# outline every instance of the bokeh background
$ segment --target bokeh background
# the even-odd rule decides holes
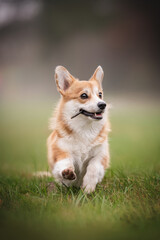
[[[160,55],[159,0],[90,0],[86,1],[60,0],[0,0],[0,226],[1,236],[13,239],[26,239],[30,238],[47,239],[60,238],[71,239],[85,239],[104,239],[109,236],[113,239],[138,239],[136,234],[142,239],[158,239],[160,218],[159,187],[160,157],[160,100],[159,96],[160,84]],[[48,128],[48,121],[59,98],[54,79],[54,70],[57,65],[63,65],[76,77],[82,80],[88,80],[98,65],[103,67],[105,75],[103,85],[105,96],[105,100],[113,106],[110,112],[112,131],[109,137],[111,156],[111,168],[107,173],[102,184],[97,189],[94,196],[87,198],[83,193],[70,190],[67,193],[52,187],[53,179],[38,180],[32,179],[32,172],[48,170],[46,144],[46,140],[50,132]]]
[[[112,0],[86,1],[44,0],[0,0],[0,81],[1,97],[4,102],[23,101],[27,102],[40,101],[51,101],[53,97],[58,97],[53,78],[55,67],[60,64],[66,66],[71,72],[74,75],[80,79],[88,79],[98,65],[102,65],[105,73],[104,89],[111,97],[121,95],[126,99],[131,93],[134,98],[137,95],[142,97],[148,94],[152,96],[158,95],[159,87],[159,41],[159,8],[158,1],[140,0],[142,1]]]
[[[119,112],[123,111],[125,119],[131,113],[133,114],[132,121],[138,121],[139,113],[134,110],[139,111],[144,118],[144,121],[153,114],[154,109],[159,114],[159,95],[160,83],[159,79],[160,73],[159,62],[160,64],[159,44],[160,40],[159,15],[159,6],[158,1],[140,0],[142,1],[110,0],[74,1],[56,0],[52,1],[48,0],[0,0],[0,100],[1,122],[2,150],[4,155],[12,160],[13,166],[17,161],[20,165],[24,150],[30,160],[26,144],[22,144],[25,138],[30,142],[34,137],[37,144],[43,140],[43,154],[39,156],[35,156],[35,161],[39,158],[43,159],[44,164],[46,164],[46,153],[45,142],[49,133],[48,128],[48,120],[59,97],[54,80],[54,70],[57,65],[64,65],[76,78],[88,80],[98,65],[103,67],[105,75],[103,86],[107,103],[111,103],[113,107],[111,111],[111,116]],[[13,152],[10,157],[7,148],[4,153],[5,146],[9,145]],[[22,147],[13,146],[18,140]],[[1,157],[1,161],[4,160],[7,166],[5,158]],[[148,115],[143,116],[144,110]],[[37,148],[33,142],[33,149]],[[36,151],[39,152],[39,144]],[[119,115],[114,118],[118,120]],[[28,134],[24,133],[25,129]],[[23,150],[19,157],[19,153]],[[134,122],[135,126],[138,124]]]

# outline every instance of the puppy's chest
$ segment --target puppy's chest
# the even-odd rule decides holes
[[[88,158],[92,156],[94,151],[94,144],[90,141],[87,139],[74,139],[74,140],[70,146],[69,145],[69,150],[72,155],[73,158],[82,162],[86,160]]]
[[[66,151],[70,153],[72,159],[76,162],[83,162],[90,158],[94,155],[94,151],[95,145],[91,140],[87,138],[73,137],[68,139],[67,138],[63,139],[60,144]]]
[[[72,149],[70,149],[72,156],[75,160],[76,161],[84,162],[86,160],[94,155],[94,145],[91,143],[89,143],[86,141],[81,142],[79,140],[77,143],[72,145],[73,146]]]

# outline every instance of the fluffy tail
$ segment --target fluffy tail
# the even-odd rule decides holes
[[[53,176],[50,172],[46,171],[40,171],[33,173],[33,176],[38,177],[52,177]]]

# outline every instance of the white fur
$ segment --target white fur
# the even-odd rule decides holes
[[[73,185],[78,187],[82,186],[87,193],[94,191],[97,183],[102,181],[104,174],[104,168],[101,163],[102,157],[108,156],[109,160],[108,142],[107,140],[101,144],[93,142],[96,137],[99,133],[104,125],[107,119],[107,110],[104,114],[102,120],[94,120],[82,115],[81,115],[71,120],[71,116],[75,114],[78,106],[75,106],[75,102],[71,100],[71,101],[67,102],[64,111],[64,120],[73,131],[72,135],[67,135],[61,131],[63,138],[58,139],[58,147],[64,151],[70,152],[71,158],[59,161],[54,165],[53,174],[58,181],[63,183],[67,186]],[[66,168],[71,168],[76,171],[77,179],[74,181],[70,181],[62,178],[61,172]],[[93,107],[91,103],[87,109]]]
[[[54,168],[52,172],[57,182],[61,183],[67,186],[70,186],[72,183],[72,181],[65,179],[64,179],[62,175],[62,171],[69,168],[73,170],[74,172],[74,168],[73,161],[71,159],[67,158],[62,160],[61,160],[56,163]]]
[[[107,107],[103,115],[103,119],[99,120],[95,120],[89,117],[83,116],[85,115],[80,115],[72,119],[70,118],[78,113],[81,108],[87,111],[92,112],[96,112],[100,109],[97,107],[98,102],[105,102],[97,96],[98,90],[96,86],[92,94],[92,98],[84,104],[74,100],[71,100],[66,103],[63,112],[63,120],[68,126],[72,130],[72,134],[66,134],[61,128],[60,133],[63,137],[59,138],[57,143],[59,148],[69,153],[70,157],[56,162],[53,168],[52,172],[54,176],[57,181],[64,184],[68,186],[72,185],[84,188],[87,193],[94,191],[97,183],[102,181],[105,171],[101,161],[104,157],[108,157],[108,167],[109,165],[109,152],[108,141],[107,136],[105,141],[102,143],[94,141],[99,134],[101,130],[106,123],[107,119]],[[71,168],[76,174],[77,178],[74,180],[67,180],[62,177],[62,171],[67,168]],[[58,80],[61,88],[63,88],[63,82],[64,78],[68,78],[68,74],[60,68],[56,68],[56,72],[58,75]],[[103,78],[103,69],[99,66],[96,71],[96,79],[101,82]],[[83,89],[88,92],[92,90],[89,89]],[[58,123],[55,121],[54,129]],[[51,155],[50,150],[48,155]]]

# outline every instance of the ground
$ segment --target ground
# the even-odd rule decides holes
[[[110,116],[112,127],[112,132],[109,139],[111,152],[111,167],[106,173],[102,183],[98,185],[95,192],[90,195],[86,195],[82,190],[73,188],[62,188],[56,185],[51,177],[41,178],[32,177],[32,173],[40,170],[44,171],[48,169],[46,157],[46,139],[49,134],[47,127],[48,122],[48,118],[51,114],[51,106],[48,104],[13,104],[6,106],[1,106],[0,133],[0,232],[4,239],[71,239],[158,239],[160,236],[160,165],[159,157],[160,153],[160,131],[159,127],[160,117],[160,111],[155,107],[131,107],[133,108],[125,107],[120,110],[112,109]]]

